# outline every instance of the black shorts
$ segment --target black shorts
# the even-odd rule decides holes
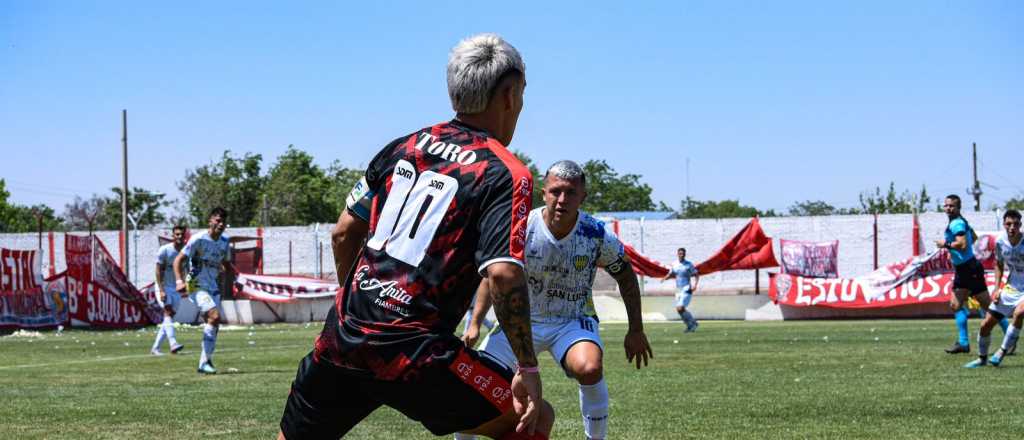
[[[325,360],[316,361],[312,352],[301,360],[279,426],[287,439],[338,439],[381,405],[390,406],[414,420],[418,421],[432,433],[440,436],[473,429],[512,409],[511,384],[514,371],[470,349],[461,348],[449,354],[448,359],[417,369],[416,374],[406,375],[409,379],[393,381],[383,381],[375,379],[365,372],[336,367]]]
[[[976,258],[973,258],[955,267],[955,274],[953,284],[953,289],[964,289],[968,291],[970,295],[974,295],[988,292],[988,288],[985,279],[984,269],[982,265]]]

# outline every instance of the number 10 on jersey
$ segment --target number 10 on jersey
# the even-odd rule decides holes
[[[458,181],[453,177],[431,171],[424,171],[421,176],[416,175],[415,166],[404,160],[400,160],[395,166],[392,176],[391,186],[372,237],[367,243],[368,247],[378,251],[382,251],[399,260],[413,266],[418,266],[422,259],[458,189]]]

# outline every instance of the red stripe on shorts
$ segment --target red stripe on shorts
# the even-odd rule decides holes
[[[502,412],[505,412],[512,409],[512,398],[511,385],[502,376],[479,361],[466,354],[463,349],[449,367],[456,376],[465,383],[476,390]]]

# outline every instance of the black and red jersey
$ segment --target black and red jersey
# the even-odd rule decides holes
[[[429,127],[391,142],[373,159],[365,173],[366,197],[370,200],[368,237],[317,343],[316,356],[341,366],[370,372],[377,378],[388,380],[399,378],[411,368],[428,361],[432,353],[459,343],[453,333],[469,306],[485,267],[494,262],[505,261],[523,265],[527,219],[531,208],[532,176],[522,163],[487,132],[454,120]]]

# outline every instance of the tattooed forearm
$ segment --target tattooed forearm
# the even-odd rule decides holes
[[[515,265],[514,273],[490,274],[490,294],[498,320],[510,343],[511,347],[517,358],[520,366],[528,367],[537,366],[537,361],[533,346],[531,329],[529,295],[522,269]]]
[[[332,248],[339,285],[343,287],[348,277],[348,273],[352,267],[368,231],[368,224],[360,218],[353,216],[346,210],[341,215],[331,234]]]
[[[624,303],[626,309],[629,326],[629,331],[643,331],[640,292],[638,281],[630,263],[626,262],[626,267],[613,275],[618,285],[621,297]]]

